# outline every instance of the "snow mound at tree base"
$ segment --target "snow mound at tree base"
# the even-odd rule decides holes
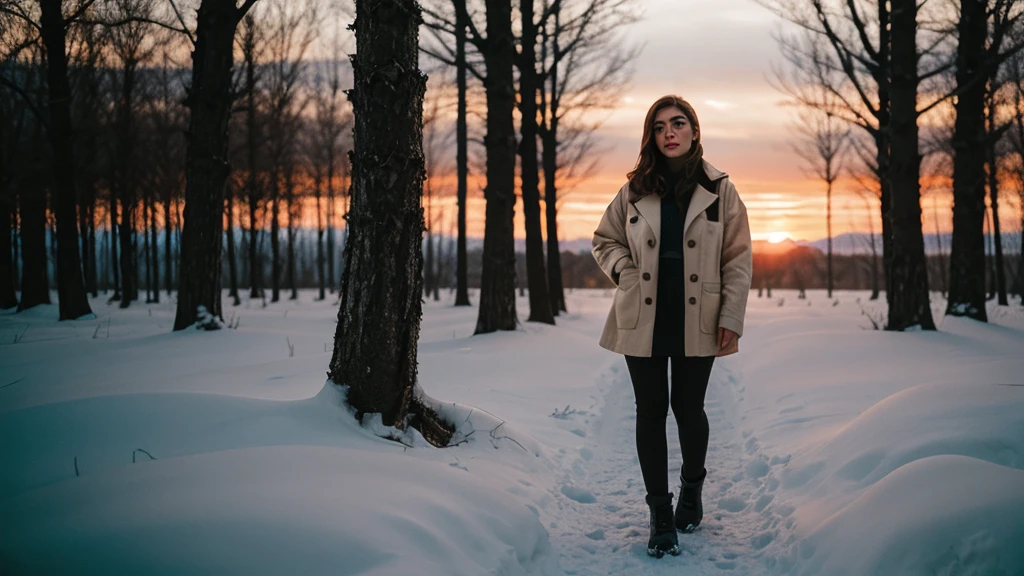
[[[8,529],[0,543],[0,564],[5,574],[399,574],[403,575],[560,574],[546,531],[528,504],[538,497],[523,486],[526,474],[497,461],[474,460],[471,474],[453,452],[426,448],[411,450],[361,429],[344,403],[344,391],[328,382],[316,397],[288,402],[199,394],[134,394],[99,397],[34,407],[6,414],[1,428],[10,442],[0,442],[0,460],[15,464],[0,475],[7,498],[0,499],[0,516]],[[458,455],[471,459],[478,450],[463,448]],[[132,447],[147,447],[132,464]],[[509,493],[510,486],[518,486],[521,497]]]
[[[0,546],[9,573],[266,574],[516,574],[557,573],[545,530],[527,506],[497,497],[470,475],[442,463],[346,448],[299,446],[278,446],[242,449],[148,462],[98,473],[39,489],[4,503],[3,515],[20,529],[9,532]]]

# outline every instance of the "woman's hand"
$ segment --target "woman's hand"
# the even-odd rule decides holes
[[[732,347],[738,338],[737,333],[719,326],[717,342],[719,350],[725,350]]]

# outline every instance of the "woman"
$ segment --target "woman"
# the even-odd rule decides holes
[[[635,393],[637,410],[636,444],[651,514],[649,555],[679,554],[676,530],[691,531],[702,521],[701,497],[709,432],[704,399],[714,359],[738,351],[752,271],[751,244],[746,210],[728,176],[704,161],[699,122],[690,103],[672,94],[656,101],[645,117],[641,149],[636,166],[604,214],[593,238],[593,253],[599,265],[618,287],[600,342],[605,349],[624,354]],[[677,424],[683,456],[680,498],[673,517],[672,494],[668,488],[666,421],[670,401]],[[671,395],[667,370],[671,358]]]

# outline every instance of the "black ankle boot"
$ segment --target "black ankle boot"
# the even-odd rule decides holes
[[[706,470],[702,470],[702,474],[697,481],[687,481],[681,473],[682,486],[679,500],[675,512],[675,528],[685,532],[692,532],[700,523],[703,517],[702,498],[702,488],[706,475]]]
[[[647,551],[649,555],[660,558],[666,553],[673,555],[680,555],[676,531],[672,521],[672,501],[673,495],[670,493],[664,496],[647,496],[646,501],[650,509],[650,534]]]

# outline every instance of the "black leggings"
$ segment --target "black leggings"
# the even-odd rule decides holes
[[[670,402],[668,376],[668,356],[637,357],[625,356],[635,394],[637,415],[636,430],[636,445],[645,486],[649,495],[668,495],[668,452],[666,432],[667,413]],[[704,409],[704,400],[715,357],[672,356],[671,405],[677,424],[683,459],[683,474],[689,480],[699,479],[704,472],[709,435],[709,425]]]

